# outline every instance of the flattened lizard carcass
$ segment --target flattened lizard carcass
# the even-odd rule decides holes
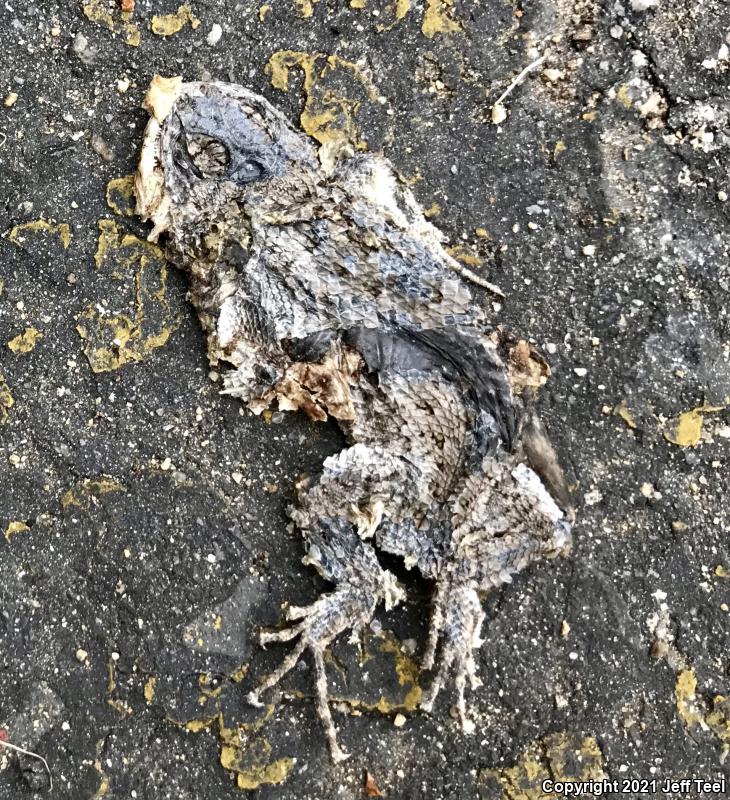
[[[479,685],[474,660],[484,616],[480,596],[510,582],[513,574],[542,559],[568,554],[572,513],[568,491],[554,451],[532,407],[531,396],[548,369],[529,346],[492,325],[460,275],[459,265],[443,250],[441,234],[424,217],[411,192],[399,184],[388,161],[376,155],[349,155],[325,170],[311,141],[261,96],[234,84],[155,78],[145,101],[150,114],[136,178],[137,213],[155,223],[150,238],[165,237],[169,258],[188,274],[191,299],[207,334],[210,360],[224,371],[225,392],[241,399],[257,414],[275,402],[283,410],[301,409],[316,420],[336,419],[350,445],[324,462],[321,473],[300,491],[299,502],[290,512],[307,545],[306,561],[335,586],[306,608],[288,607],[289,628],[260,634],[262,643],[299,640],[276,670],[248,696],[255,703],[309,651],[314,661],[319,711],[335,761],[343,758],[328,705],[324,650],[341,632],[357,636],[382,601],[388,609],[403,599],[403,588],[378,560],[378,550],[398,555],[435,583],[433,610],[422,666],[436,672],[421,705],[428,711],[448,676],[454,674],[459,716],[465,730],[473,726],[466,713],[465,688]]]

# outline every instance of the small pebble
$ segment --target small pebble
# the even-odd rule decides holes
[[[80,61],[88,66],[93,63],[95,54],[89,46],[88,40],[86,38],[80,31],[75,37],[72,46],[73,53],[78,57]]]
[[[491,120],[493,124],[497,125],[503,122],[507,117],[507,113],[505,108],[501,103],[497,103],[492,107],[491,116]]]
[[[594,256],[596,251],[595,245],[590,244],[583,247],[582,251],[585,256]]]
[[[211,46],[215,46],[220,40],[222,36],[222,27],[216,23],[212,27],[206,38],[207,43]]]
[[[14,92],[10,92],[4,99],[4,105],[9,108],[15,105],[18,99],[18,94]]]
[[[728,194],[725,191],[721,190],[717,192],[717,199],[721,202],[726,202],[728,198]]]
[[[406,722],[406,718],[403,714],[399,713],[394,717],[393,723],[395,727],[400,728],[404,726]]]
[[[81,648],[78,648],[75,654],[76,659],[81,663],[86,663],[88,656],[88,652]]]

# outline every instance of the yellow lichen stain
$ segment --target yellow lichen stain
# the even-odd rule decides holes
[[[9,417],[9,413],[15,402],[13,397],[3,375],[0,373],[0,425],[5,424]]]
[[[707,715],[705,720],[710,729],[720,742],[721,746],[721,753],[720,760],[723,764],[730,753],[730,698],[718,694],[712,701],[713,705],[712,709]]]
[[[470,267],[478,267],[482,265],[482,259],[476,254],[471,251],[463,244],[458,244],[447,248],[447,253],[460,262]]]
[[[722,764],[730,752],[730,699],[722,695],[715,696],[712,700],[712,708],[707,711],[707,704],[703,698],[697,695],[697,680],[693,669],[685,669],[678,673],[675,686],[675,703],[678,715],[684,724],[690,731],[698,727],[705,731],[709,731],[717,738],[721,748],[720,760]]]
[[[116,670],[114,659],[110,659],[107,665],[107,704],[123,717],[129,716],[133,713],[131,708],[127,702],[113,696],[117,686],[115,674]]]
[[[628,109],[632,108],[633,102],[630,94],[630,90],[628,86],[623,83],[619,88],[616,94],[616,98],[621,105]]]
[[[180,31],[188,22],[194,30],[198,28],[200,24],[200,20],[196,18],[188,4],[184,4],[179,6],[176,12],[165,15],[156,15],[151,18],[150,28],[154,34],[161,36],[170,36]]]
[[[57,223],[43,219],[39,219],[14,226],[9,233],[9,240],[21,247],[26,240],[26,234],[42,232],[58,235],[64,250],[69,247],[72,237],[70,226],[66,223]]]
[[[39,341],[43,338],[43,334],[34,327],[30,327],[25,329],[23,333],[18,335],[8,342],[7,346],[13,352],[17,354],[23,354],[31,352]]]
[[[392,0],[379,9],[380,13],[378,17],[378,21],[375,26],[376,30],[380,33],[390,30],[407,15],[411,8],[411,0]]]
[[[637,425],[636,420],[629,410],[625,400],[622,400],[618,405],[613,408],[613,414],[621,418],[630,429],[636,429]]]
[[[356,696],[340,696],[331,698],[337,702],[345,704],[356,711],[363,710],[380,713],[387,716],[399,711],[411,712],[418,709],[422,696],[422,690],[419,684],[419,677],[420,671],[416,662],[407,655],[394,635],[390,631],[385,631],[377,647],[378,652],[393,655],[395,674],[399,685],[406,691],[399,697],[389,699],[382,695],[373,703]],[[369,649],[371,637],[367,638],[362,655],[363,664],[377,656]]]
[[[263,4],[259,9],[258,15],[259,17],[259,21],[263,23],[265,20],[266,16],[270,13],[272,8],[270,4]]]
[[[145,683],[143,690],[143,694],[145,701],[149,704],[153,703],[155,698],[156,690],[157,679],[154,677],[149,677]]]
[[[730,578],[730,572],[723,565],[719,564],[715,568],[714,573],[717,577],[722,578]]]
[[[716,406],[703,405],[680,414],[669,422],[668,429],[664,431],[664,437],[670,442],[681,447],[695,447],[701,439],[705,414],[719,412],[725,409],[726,405]]]
[[[481,770],[479,782],[481,791],[494,800],[541,800],[546,797],[542,787],[542,782],[549,779],[556,782],[575,782],[605,779],[603,767],[604,757],[594,737],[583,737],[569,731],[549,735],[528,745],[515,765],[511,767]]]
[[[132,174],[110,180],[107,185],[105,194],[107,205],[116,215],[129,217],[134,216],[136,212],[135,207],[136,201],[134,185],[135,176]]]
[[[220,763],[223,768],[234,774],[237,787],[243,790],[253,790],[265,785],[276,785],[285,782],[295,763],[295,758],[284,758],[270,759],[273,749],[268,739],[261,735],[261,730],[273,715],[274,705],[268,705],[262,716],[250,723],[241,723],[233,727],[227,727],[223,715],[220,711],[214,716],[203,717],[182,723],[168,717],[169,721],[195,734],[216,726],[220,747]]]
[[[257,789],[263,785],[279,785],[286,780],[295,763],[293,758],[281,758],[264,765],[253,765],[247,769],[237,774],[236,783],[237,787],[242,790],[252,790]],[[266,740],[261,740],[267,744]]]
[[[98,758],[93,765],[100,777],[100,783],[98,788],[95,793],[91,796],[90,800],[101,800],[108,795],[110,788],[110,783],[109,779],[104,772],[100,761]]]
[[[563,152],[567,150],[567,144],[562,140],[558,140],[555,145],[553,151],[553,159],[555,159]]]
[[[232,672],[228,676],[232,682],[236,683],[240,683],[244,679],[248,672],[248,665],[243,665]]]
[[[200,706],[207,704],[209,700],[218,698],[221,694],[226,684],[221,683],[216,687],[210,687],[211,679],[209,675],[205,673],[198,675],[198,681],[201,688],[202,692],[198,697],[197,701]]]
[[[131,278],[132,284],[134,314],[118,313],[105,313],[94,303],[81,314],[77,331],[85,343],[84,351],[93,371],[98,373],[118,369],[128,363],[143,361],[154,348],[162,347],[179,324],[180,318],[172,312],[167,295],[167,283],[168,267],[161,250],[156,245],[129,234],[122,235],[113,220],[99,220],[100,234],[94,259],[98,270],[112,262],[112,278],[123,281]]]
[[[675,686],[675,703],[678,715],[683,722],[688,728],[692,728],[703,723],[703,714],[698,704],[698,700],[696,694],[697,682],[694,670],[688,669],[680,671],[677,676]]]
[[[441,207],[438,203],[434,202],[431,206],[424,210],[424,215],[428,220],[437,216],[441,213]]]
[[[477,237],[485,239],[492,239],[487,229],[482,227],[477,227],[474,232]]]
[[[368,144],[358,135],[356,119],[363,101],[378,102],[378,94],[371,82],[358,64],[343,59],[338,56],[287,50],[273,53],[266,67],[273,87],[282,91],[288,91],[290,71],[299,68],[303,74],[303,88],[306,99],[300,118],[300,124],[307,133],[322,144],[333,141],[347,141],[357,149],[365,150]],[[361,100],[344,95],[340,88],[344,80],[353,84],[352,89],[362,95]]]
[[[117,0],[90,0],[83,5],[83,12],[90,21],[103,26],[113,33],[123,31],[126,36],[125,40],[127,45],[136,47],[140,44],[141,38],[140,30],[132,20],[132,12],[123,12],[119,9]]]
[[[417,663],[405,653],[397,639],[389,632],[385,632],[385,638],[379,648],[381,652],[394,654],[395,668],[399,683],[402,687],[410,687],[401,704],[402,708],[409,711],[417,710],[422,697],[422,690],[419,685],[419,677],[420,671]]]
[[[367,0],[350,0],[350,5],[353,9],[360,10],[366,8],[367,4]]]
[[[108,478],[100,478],[90,479],[86,478],[81,480],[74,486],[66,491],[61,499],[61,504],[64,508],[74,506],[86,511],[102,496],[114,492],[126,491],[126,487],[118,481]]]
[[[237,788],[244,790],[253,790],[265,785],[278,785],[286,780],[295,763],[293,758],[279,758],[271,761],[272,747],[268,739],[259,734],[260,730],[273,714],[274,706],[269,704],[263,716],[252,723],[239,724],[236,728],[226,728],[222,715],[218,719],[219,728],[218,733],[221,745],[220,762],[224,769],[235,773]]]
[[[443,34],[456,33],[462,31],[462,26],[454,17],[454,0],[426,0],[426,5],[422,25],[422,33],[428,38],[432,38],[438,34]]]
[[[182,727],[193,733],[198,733],[211,727],[217,720],[217,716],[206,718],[194,719],[184,723]]]
[[[294,3],[301,17],[307,19],[312,17],[314,9],[314,5],[320,1],[318,0],[293,0]]]
[[[219,632],[222,628],[222,618],[220,615],[216,615],[213,622],[213,629]]]
[[[30,531],[30,527],[24,522],[15,520],[15,521],[10,521],[5,530],[5,539],[10,544],[12,536],[18,533]]]

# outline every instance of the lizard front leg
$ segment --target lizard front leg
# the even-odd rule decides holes
[[[337,584],[335,591],[323,595],[308,607],[289,607],[286,616],[297,624],[279,631],[262,631],[259,638],[263,645],[273,642],[285,642],[298,637],[297,645],[285,658],[277,669],[265,678],[247,698],[254,704],[260,704],[260,694],[278,683],[295,665],[304,652],[308,650],[313,655],[316,679],[317,710],[325,729],[333,761],[338,762],[347,758],[347,754],[340,748],[328,703],[327,681],[324,664],[324,652],[337,636],[346,631],[352,631],[351,641],[356,641],[359,632],[371,619],[378,602],[385,601],[387,608],[397,604],[402,595],[393,575],[380,567],[372,547],[360,539],[354,526],[347,519],[320,519],[317,527],[303,532],[310,546],[304,561],[316,567],[320,573]]]

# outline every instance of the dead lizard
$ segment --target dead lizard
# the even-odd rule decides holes
[[[544,380],[548,368],[530,347],[491,325],[442,246],[442,235],[425,219],[412,194],[398,183],[388,161],[376,155],[349,155],[325,170],[312,143],[265,99],[238,85],[157,78],[147,94],[148,123],[136,178],[137,213],[155,223],[150,238],[165,237],[169,258],[188,274],[191,299],[207,332],[211,362],[224,369],[225,392],[240,398],[257,414],[275,402],[284,410],[301,409],[317,420],[336,418],[351,446],[325,460],[320,475],[300,490],[299,503],[290,512],[307,545],[306,561],[336,587],[306,608],[288,607],[289,628],[260,634],[262,643],[299,640],[280,666],[248,696],[254,704],[290,670],[307,649],[314,659],[318,707],[335,761],[343,759],[328,704],[323,652],[338,635],[349,630],[355,638],[382,601],[388,610],[404,597],[403,588],[379,562],[377,550],[398,555],[435,583],[433,611],[422,667],[436,671],[421,706],[429,711],[446,678],[453,672],[462,727],[473,728],[465,709],[465,685],[479,686],[474,658],[484,617],[480,598],[534,562],[570,551],[570,497],[554,452],[533,409],[530,395]]]

